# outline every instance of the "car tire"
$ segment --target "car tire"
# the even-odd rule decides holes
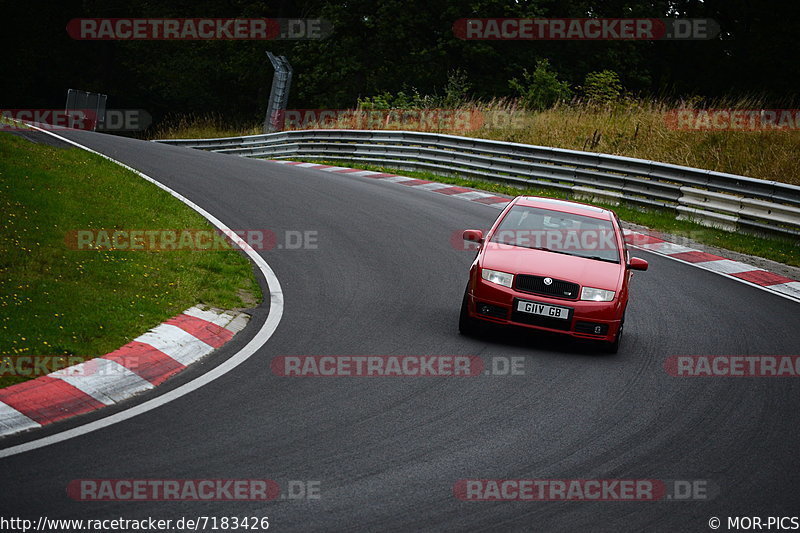
[[[623,316],[620,322],[620,326],[616,336],[615,340],[612,342],[605,343],[604,350],[607,353],[612,354],[616,354],[618,353],[624,329],[625,313],[623,313]]]
[[[470,336],[474,336],[480,333],[480,324],[477,320],[469,316],[468,309],[468,286],[464,294],[461,307],[459,319],[459,331],[461,335]]]

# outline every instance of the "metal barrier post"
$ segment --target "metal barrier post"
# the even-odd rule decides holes
[[[283,125],[283,112],[287,106],[293,71],[291,65],[285,56],[274,56],[271,52],[267,51],[268,58],[272,64],[275,71],[272,84],[269,102],[264,123],[264,132],[268,133],[282,130]]]

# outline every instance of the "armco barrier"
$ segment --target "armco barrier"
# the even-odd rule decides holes
[[[156,142],[249,157],[277,159],[307,158],[351,160],[409,170],[425,170],[439,174],[480,179],[559,190],[570,193],[573,198],[595,199],[616,205],[622,203],[636,206],[674,209],[678,218],[694,220],[702,224],[732,231],[766,232],[800,237],[800,186],[626,157],[433,133],[383,130],[298,130],[268,134],[215,139],[161,140]]]

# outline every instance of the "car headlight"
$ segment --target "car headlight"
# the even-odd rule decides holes
[[[500,285],[511,288],[513,284],[513,274],[487,269],[482,269],[481,274],[482,278],[488,282]]]
[[[581,300],[587,301],[608,302],[613,301],[616,292],[607,290],[589,287],[583,287],[581,291]]]

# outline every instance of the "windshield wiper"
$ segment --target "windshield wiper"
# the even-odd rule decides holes
[[[578,256],[580,257],[584,257],[584,258],[596,260],[618,264],[619,262],[618,260],[596,256]]]
[[[571,255],[569,256],[575,255],[564,251],[551,249],[544,247],[526,247],[528,248],[536,250],[567,255]]]
[[[532,249],[562,254],[571,256],[596,260],[618,264],[620,261],[612,259],[599,256],[584,256],[584,255],[568,253],[568,252],[560,250],[555,250],[544,247],[532,247]]]

